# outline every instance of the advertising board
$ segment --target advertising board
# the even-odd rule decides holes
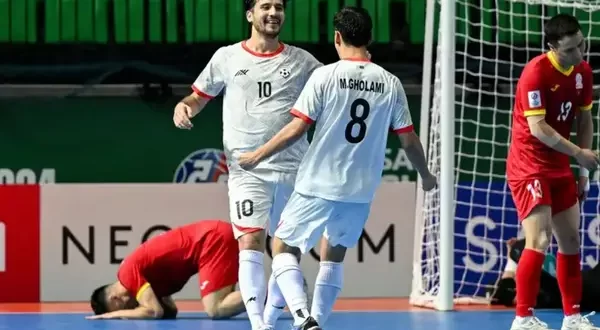
[[[227,187],[222,182],[190,185],[152,184],[114,185],[110,184],[97,185],[77,184],[46,185],[41,187],[40,250],[41,269],[40,282],[41,301],[87,301],[95,287],[114,281],[118,267],[123,258],[142,242],[170,228],[203,219],[228,219]],[[415,194],[414,183],[383,183],[379,189],[371,210],[371,215],[358,245],[346,254],[344,287],[341,297],[397,297],[408,296],[410,292],[414,225]],[[312,288],[318,269],[318,254],[312,250],[310,255],[304,256],[301,265]],[[195,276],[175,298],[184,299],[198,299],[199,293],[197,280]],[[266,273],[270,274],[271,258],[267,255],[265,259]]]
[[[455,248],[454,261],[455,292],[459,292],[463,295],[485,296],[485,285],[494,283],[505,267],[507,254],[506,241],[511,238],[521,236],[519,223],[515,207],[508,188],[504,181],[495,182],[477,182],[473,183],[465,182],[459,184],[456,197],[454,248]],[[581,263],[583,269],[593,268],[600,260],[600,218],[598,214],[598,206],[599,192],[597,182],[591,188],[587,199],[582,208],[582,218],[580,234],[581,242]],[[554,239],[549,252],[553,254],[557,253],[557,246]]]

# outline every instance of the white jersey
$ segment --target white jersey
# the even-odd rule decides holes
[[[229,169],[241,170],[236,164],[235,159],[241,153],[254,150],[267,142],[286,125],[291,121],[290,111],[308,79],[316,68],[323,65],[306,51],[293,46],[281,44],[280,49],[270,55],[257,54],[248,49],[243,41],[217,50],[208,64],[193,84],[194,92],[211,99],[224,90],[223,111],[223,142]],[[274,176],[269,174],[274,171],[295,173],[302,158],[308,147],[306,135],[288,149],[265,160],[251,171],[268,180]]]
[[[317,69],[309,80],[291,113],[309,122],[316,122],[315,133],[311,144],[298,170],[295,189],[298,193],[335,201],[363,203],[370,203],[381,180],[389,128],[399,133],[412,131],[413,126],[403,86],[398,78],[376,64],[365,61],[342,60]]]

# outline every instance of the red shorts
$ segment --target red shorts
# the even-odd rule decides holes
[[[203,246],[204,251],[198,274],[200,293],[202,297],[226,287],[235,285],[238,281],[239,257],[239,250],[238,243],[234,236],[232,227],[230,223],[225,222],[219,224],[213,233],[210,237],[210,243]]]
[[[541,205],[550,205],[552,210],[553,215],[561,212],[569,208],[578,202],[578,190],[576,180],[571,175],[566,177],[552,178],[547,179],[535,178],[519,180],[508,180],[508,184],[518,213],[519,221],[521,221],[527,217],[536,206]]]

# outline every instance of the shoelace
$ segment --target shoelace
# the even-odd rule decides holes
[[[538,317],[533,316],[530,320],[531,323],[540,327],[547,328],[548,328],[548,324],[544,322],[537,318]]]
[[[580,322],[585,325],[590,327],[595,328],[594,326],[588,318],[596,314],[594,313],[596,312],[592,312],[586,315],[581,317],[581,321]]]

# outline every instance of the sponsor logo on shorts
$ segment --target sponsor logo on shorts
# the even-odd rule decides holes
[[[542,103],[541,100],[541,95],[539,90],[535,90],[533,91],[529,91],[528,93],[528,97],[529,107],[531,108],[535,108],[540,107]]]
[[[223,151],[218,149],[200,149],[191,153],[180,163],[175,172],[173,180],[174,183],[197,183],[220,182],[226,182],[228,175],[228,170],[226,161],[226,157]]]

